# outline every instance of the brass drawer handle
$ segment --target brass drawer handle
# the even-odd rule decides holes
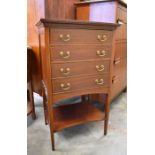
[[[119,77],[118,76],[114,76],[112,80],[113,85],[114,84],[118,82],[119,82]]]
[[[118,24],[123,25],[125,23],[120,19],[118,17],[117,22]]]
[[[71,88],[71,84],[69,83],[66,84],[66,85],[63,83],[61,83],[60,86],[63,90],[69,90]]]
[[[106,51],[103,50],[101,51],[98,50],[96,53],[98,56],[103,57],[106,55]]]
[[[62,58],[66,59],[70,57],[70,51],[67,51],[66,53],[62,51],[59,52],[61,53],[59,53],[61,57],[64,57]]]
[[[104,71],[104,65],[96,65],[96,67],[97,71],[101,72]]]
[[[107,36],[105,35],[97,35],[98,40],[102,42],[106,41],[107,40]]]
[[[66,42],[70,40],[71,39],[69,34],[68,33],[65,37],[63,34],[60,34],[59,36],[62,41]]]
[[[63,69],[65,68],[60,68],[60,72],[65,75],[69,75],[70,73],[70,68]]]
[[[104,80],[102,79],[96,79],[95,82],[97,85],[103,85],[104,84]]]
[[[114,64],[116,65],[120,63],[120,58],[118,58],[114,60]]]

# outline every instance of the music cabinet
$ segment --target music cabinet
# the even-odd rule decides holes
[[[112,79],[112,68],[114,56],[114,46],[115,30],[118,24],[107,23],[93,22],[84,22],[69,20],[57,20],[41,19],[37,24],[39,36],[40,49],[41,53],[42,62],[43,82],[43,94],[46,120],[50,127],[51,135],[52,149],[55,150],[54,141],[54,133],[61,130],[72,126],[77,125],[88,122],[95,121],[104,120],[104,134],[107,134],[109,111],[110,95]],[[59,101],[70,98],[76,96],[91,94],[102,94],[106,94],[106,98],[105,107],[103,112],[98,109],[92,104],[87,100],[83,100],[79,103],[56,106]]]

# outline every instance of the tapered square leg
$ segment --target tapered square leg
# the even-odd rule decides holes
[[[125,93],[127,92],[127,87],[122,91]]]
[[[104,135],[107,135],[108,125],[108,120],[105,120],[104,123]]]
[[[35,110],[33,110],[31,114],[32,119],[35,120],[36,118]]]
[[[55,151],[55,146],[54,137],[54,133],[51,133],[51,140],[52,150]]]
[[[51,106],[53,102],[52,101],[50,94],[47,99],[47,105],[46,103],[47,107],[47,114],[45,119],[45,123],[47,120],[50,128],[51,142],[52,149],[54,152],[55,148],[54,133],[54,127],[53,114],[54,116],[53,110],[53,106]],[[46,95],[45,93],[45,97],[46,99]]]
[[[110,95],[108,94],[106,95],[105,106],[105,115],[104,128],[104,135],[107,135],[108,129],[109,113],[110,105]]]
[[[54,137],[53,124],[53,118],[51,117],[52,115],[48,117],[50,118],[49,123],[50,128],[51,142],[52,149],[54,152],[55,148],[55,142]]]
[[[29,80],[28,89],[28,99],[30,102],[32,109],[31,116],[34,121],[36,118],[35,107],[34,103],[33,90],[32,82],[30,81]]]

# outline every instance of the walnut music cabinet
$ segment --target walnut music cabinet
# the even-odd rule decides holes
[[[110,94],[110,89],[112,81],[112,64],[114,45],[114,34],[116,27],[117,29],[118,24],[107,23],[93,22],[84,22],[69,20],[55,20],[41,19],[37,24],[39,36],[40,48],[42,61],[43,81],[43,85],[45,113],[47,119],[48,119],[47,123],[49,124],[51,134],[52,150],[55,150],[54,139],[54,133],[63,129],[84,123],[94,121],[104,120],[104,135],[108,134],[107,133],[109,112]],[[57,102],[71,97],[84,95],[91,94],[99,94],[102,93],[106,94],[106,102],[104,106],[104,112],[101,111],[88,101],[86,100],[80,103],[56,106]]]
[[[92,1],[84,1],[75,3],[76,9],[76,19],[78,20],[91,21],[102,22],[117,23],[121,25],[116,31],[115,44],[115,48],[113,60],[113,83],[111,89],[111,100],[115,98],[118,95],[124,90],[126,89],[127,85],[127,3],[122,0],[96,0]]]

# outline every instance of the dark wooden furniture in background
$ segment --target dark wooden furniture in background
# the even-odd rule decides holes
[[[32,49],[29,47],[27,47],[27,115],[31,114],[32,118],[32,119],[36,119],[35,109],[34,105],[33,90],[33,85],[31,72],[32,64],[32,58],[31,53],[32,55]]]
[[[114,31],[118,25],[114,24],[91,22],[81,22],[70,20],[53,20],[41,19],[37,25],[39,29],[40,48],[42,60],[42,66],[44,95],[44,104],[48,103],[47,104],[47,108],[45,111],[47,114],[48,122],[50,127],[51,135],[52,149],[55,150],[54,143],[54,133],[63,129],[76,125],[92,121],[104,120],[104,134],[107,134],[108,121],[109,113],[110,93],[110,89],[112,81],[112,61],[113,57]],[[59,101],[72,97],[90,94],[95,94],[98,93],[106,93],[106,99],[104,113],[87,101],[79,103],[68,105],[56,106]]]
[[[39,20],[40,18],[67,19],[75,19],[75,8],[74,3],[79,1],[77,0],[27,0],[27,44],[31,46],[33,50],[33,60],[32,77],[33,81],[34,91],[40,94],[41,94],[41,78],[42,80],[41,73],[41,60],[40,56],[39,45],[37,29],[35,25]]]
[[[92,21],[103,22],[118,23],[122,25],[117,29],[116,34],[115,45],[115,49],[113,63],[113,83],[111,89],[112,93],[111,94],[111,99],[113,99],[121,92],[126,88],[127,84],[127,4],[121,0],[97,0],[93,1],[86,1],[75,3],[76,7],[76,19],[79,20]]]

